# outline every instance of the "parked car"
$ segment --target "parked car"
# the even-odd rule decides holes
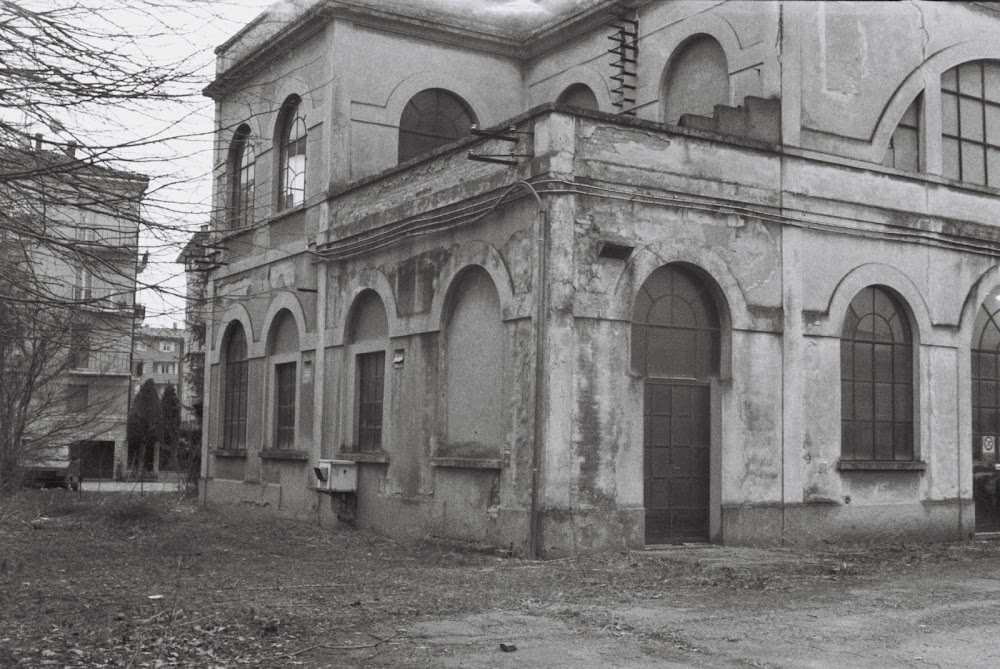
[[[53,467],[27,467],[24,472],[24,486],[37,489],[56,488],[60,488],[69,489],[70,485],[67,473],[67,468]]]

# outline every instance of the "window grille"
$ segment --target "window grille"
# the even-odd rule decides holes
[[[300,115],[301,99],[294,97],[284,104],[281,114],[279,164],[278,210],[282,211],[304,203],[306,166],[306,150],[307,132],[304,118]]]
[[[708,379],[718,374],[720,357],[720,330],[718,314],[707,286],[691,273],[679,267],[665,266],[653,273],[643,285],[637,297],[633,313],[632,338],[632,354],[633,368],[645,377]]]
[[[977,318],[971,353],[972,383],[973,461],[983,461],[982,436],[1000,436],[1000,365],[1000,302],[992,298],[980,310]]]
[[[276,419],[276,449],[294,449],[295,435],[296,375],[297,363],[292,362],[275,365]]]
[[[248,364],[246,343],[243,328],[237,325],[230,334],[227,342],[225,364],[225,383],[223,403],[223,448],[233,450],[246,449],[246,439],[248,378]]]
[[[234,136],[230,160],[230,174],[232,190],[231,195],[231,227],[236,228],[248,227],[252,224],[254,216],[255,182],[255,153],[250,140],[250,128],[246,124],[239,128]]]
[[[360,451],[375,451],[381,449],[382,443],[384,382],[385,351],[358,355],[358,443]]]
[[[1000,188],[1000,61],[975,61],[960,65],[945,72],[941,77],[942,127],[942,160],[943,176],[975,184]]]
[[[847,460],[872,461],[910,461],[914,459],[913,411],[913,360],[911,330],[902,307],[887,290],[877,287],[867,287],[856,296],[849,306],[841,339],[842,457]]]

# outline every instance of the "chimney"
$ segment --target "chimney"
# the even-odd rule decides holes
[[[34,133],[35,146],[35,150],[39,152],[42,148],[43,138],[43,133]]]
[[[176,330],[177,328],[177,322],[173,322],[172,324],[172,328]]]
[[[71,158],[75,158],[76,151],[78,144],[72,140],[67,143],[65,150],[65,153]]]

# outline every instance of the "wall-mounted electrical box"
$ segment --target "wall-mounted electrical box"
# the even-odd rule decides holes
[[[334,492],[357,492],[357,465],[354,461],[340,460],[319,460],[318,466],[314,468],[317,479],[317,488]]]

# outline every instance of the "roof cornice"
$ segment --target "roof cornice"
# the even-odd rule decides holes
[[[493,29],[486,22],[461,21],[458,17],[445,14],[424,17],[380,9],[346,0],[321,0],[310,7],[258,47],[253,49],[216,74],[216,79],[203,90],[204,95],[214,99],[223,97],[281,54],[323,30],[330,21],[339,19],[370,28],[464,47],[519,60],[525,60],[552,49],[605,22],[611,10],[626,5],[631,8],[638,8],[652,0],[598,0],[593,5],[550,20],[532,29],[523,29],[512,34]],[[215,50],[220,58],[269,18],[270,13],[266,11]]]

